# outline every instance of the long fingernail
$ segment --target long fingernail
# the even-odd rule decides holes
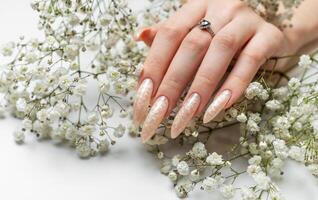
[[[232,94],[230,90],[224,90],[220,95],[216,97],[206,111],[203,118],[203,122],[206,123],[210,122],[213,119],[222,111],[230,99]]]
[[[153,90],[153,81],[150,79],[145,79],[140,86],[135,97],[134,108],[133,115],[134,123],[137,127],[138,126],[143,122],[147,115],[148,110],[148,106],[150,105],[151,98]]]
[[[179,136],[180,134],[185,128],[194,115],[198,108],[200,104],[201,99],[199,94],[197,93],[193,93],[190,98],[186,100],[186,101],[181,108],[177,114],[172,125],[171,130],[171,138],[173,138],[173,139]]]
[[[169,106],[168,99],[164,96],[160,96],[153,105],[144,123],[141,134],[142,138],[142,140],[144,143],[148,141],[155,133],[155,132],[160,124],[164,118]]]

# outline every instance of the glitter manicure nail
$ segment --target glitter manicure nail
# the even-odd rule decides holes
[[[155,132],[160,124],[164,118],[169,106],[168,99],[164,96],[160,96],[153,105],[144,123],[141,134],[142,140],[144,143],[148,141],[155,133]]]
[[[174,138],[178,137],[180,134],[185,128],[191,120],[192,119],[200,104],[201,98],[200,100],[200,95],[196,93],[194,93],[188,98],[179,111],[176,116],[172,125],[171,132],[171,137]]]
[[[148,109],[148,107],[150,104],[151,99],[153,90],[153,83],[151,79],[145,79],[140,86],[135,97],[135,100],[133,108],[134,108],[133,115],[134,123],[137,127],[138,126],[143,122],[147,115]]]
[[[222,111],[230,99],[232,94],[230,90],[224,90],[220,95],[216,97],[206,111],[203,118],[203,122],[206,123],[210,122],[213,119]]]

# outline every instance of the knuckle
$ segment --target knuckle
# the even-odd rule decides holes
[[[182,45],[186,48],[193,50],[201,50],[205,49],[209,46],[210,42],[211,39],[204,34],[189,34],[185,39]]]
[[[161,57],[158,55],[151,55],[153,56],[149,56],[146,61],[144,65],[144,69],[143,67],[144,72],[149,71],[150,74],[162,74],[160,73],[162,70],[163,66],[158,63],[162,63],[162,57]]]
[[[212,88],[215,83],[214,82],[212,78],[205,74],[201,74],[198,78],[199,87],[206,88]]]
[[[265,26],[268,30],[269,31],[276,37],[274,38],[280,39],[278,40],[283,40],[284,36],[283,32],[277,27],[274,25],[270,23],[266,22]]]
[[[233,83],[235,84],[232,84],[236,86],[234,87],[244,88],[244,89],[249,85],[251,80],[247,80],[247,78],[245,78],[240,75],[236,74],[232,74],[231,77]]]
[[[242,55],[241,55],[243,58],[249,65],[257,67],[262,64],[266,60],[266,56],[260,51],[255,51],[253,52],[242,52]]]
[[[179,37],[182,33],[181,29],[177,26],[176,25],[172,25],[169,23],[164,23],[161,28],[160,32],[164,35],[170,39],[174,39]]]
[[[266,22],[265,26],[266,32],[268,32],[269,33],[267,37],[268,38],[267,41],[268,43],[269,41],[271,42],[267,44],[271,44],[271,49],[272,47],[274,51],[275,50],[284,43],[285,39],[285,37],[282,31],[278,28],[272,24],[267,22]],[[270,39],[269,37],[270,35]]]
[[[234,34],[230,33],[221,33],[218,35],[216,35],[215,40],[215,45],[216,45],[220,48],[226,50],[230,49],[234,49],[235,48],[237,44],[236,39]]]
[[[181,81],[177,78],[176,77],[174,78],[170,78],[164,81],[163,86],[164,90],[171,90],[175,91],[179,89],[181,87],[180,84]]]

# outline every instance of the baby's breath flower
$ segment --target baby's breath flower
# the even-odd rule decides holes
[[[220,155],[215,152],[213,152],[213,153],[209,155],[206,159],[206,161],[208,164],[213,166],[222,165],[224,164],[224,162],[222,158],[222,155]]]
[[[23,98],[19,98],[16,103],[16,107],[18,111],[22,112],[26,111],[27,103],[25,99]]]
[[[290,158],[291,158],[299,162],[304,162],[306,150],[300,147],[296,146],[291,146],[288,153]]]
[[[172,161],[172,165],[176,167],[179,163],[181,159],[181,155],[177,154],[178,155],[173,156]]]
[[[269,110],[274,111],[278,110],[282,108],[282,104],[277,100],[271,100],[267,102],[266,101],[266,106]]]
[[[160,151],[160,153],[159,151],[157,155],[158,159],[163,159],[164,157],[164,153]]]
[[[163,159],[162,165],[160,171],[162,172],[160,173],[167,174],[171,171],[172,167],[172,166],[169,160],[165,159]]]
[[[168,175],[168,177],[169,177],[172,182],[173,180],[173,182],[177,180],[178,176],[177,175],[174,171],[170,171]]]
[[[255,120],[249,119],[247,122],[247,130],[251,132],[251,133],[255,133],[259,131],[260,129],[260,128],[257,123],[258,122],[253,121]]]
[[[253,165],[249,165],[247,169],[247,173],[251,175],[255,175],[261,171],[262,170],[260,166],[258,165],[251,164]]]
[[[307,68],[312,64],[312,61],[309,55],[302,55],[300,58],[299,63],[298,63],[300,67]]]
[[[20,130],[16,131],[13,133],[14,139],[16,143],[20,144],[24,142],[25,136],[24,132]]]
[[[292,90],[296,90],[300,87],[301,83],[299,79],[293,77],[293,78],[290,79],[288,83],[288,87]]]
[[[8,43],[3,45],[1,49],[1,54],[4,56],[11,56],[13,53],[15,47],[15,43],[14,42],[10,42]]]
[[[110,84],[109,81],[105,80],[101,82],[100,83],[99,88],[100,86],[100,92],[104,94],[107,94],[105,93],[109,92],[110,88]]]
[[[234,189],[233,185],[224,185],[220,187],[220,191],[222,195],[225,199],[230,199],[234,197],[235,193],[235,187]]]
[[[247,116],[243,113],[241,113],[236,117],[237,121],[238,121],[242,123],[245,123],[247,120]]]
[[[288,155],[288,147],[287,147],[285,142],[284,140],[276,139],[273,143],[274,148],[276,155],[280,158],[285,159]]]
[[[188,180],[183,180],[183,179],[179,181],[175,187],[176,192],[178,197],[183,198],[187,197],[188,193],[192,191],[193,190],[193,186],[192,182]]]
[[[222,179],[219,177],[215,178],[211,177],[207,177],[203,180],[202,185],[202,189],[208,192],[211,192],[215,190],[223,183],[223,179]]]
[[[86,158],[90,156],[91,150],[91,149],[87,144],[83,143],[76,146],[76,148],[77,154],[82,158]]]
[[[248,160],[248,163],[251,165],[259,165],[261,162],[262,158],[259,156],[256,155],[254,156]]]
[[[187,163],[188,162],[182,161],[180,162],[179,162],[177,166],[177,170],[179,174],[185,176],[189,174],[190,173],[190,169]]]
[[[207,151],[204,144],[200,142],[198,142],[194,144],[192,150],[193,155],[199,158],[203,158],[207,156]]]
[[[257,173],[254,175],[253,176],[254,179],[257,184],[257,188],[258,187],[262,190],[268,190],[270,186],[271,182],[271,179],[267,176],[266,175],[264,172],[261,172]]]
[[[257,200],[258,198],[258,194],[251,189],[249,188],[242,188],[241,193],[242,200]]]
[[[126,129],[122,124],[121,124],[117,126],[114,132],[114,136],[118,138],[122,137],[125,133]]]
[[[98,149],[100,153],[104,153],[108,151],[109,149],[110,144],[108,140],[106,139],[102,140],[101,140],[98,145]]]

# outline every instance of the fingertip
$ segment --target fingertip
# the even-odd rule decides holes
[[[175,139],[181,134],[182,130],[181,131],[177,129],[176,128],[173,124],[172,126],[171,129],[171,139]]]
[[[210,122],[211,121],[211,117],[208,117],[210,116],[206,113],[205,112],[203,119],[203,123],[206,124]]]
[[[133,35],[133,39],[137,42],[141,41],[145,43],[146,45],[151,46],[153,40],[155,36],[157,31],[152,27],[144,27],[146,28],[142,28],[136,32],[137,33]]]
[[[151,137],[143,135],[142,134],[141,140],[142,138],[142,143],[145,144],[149,141]]]

